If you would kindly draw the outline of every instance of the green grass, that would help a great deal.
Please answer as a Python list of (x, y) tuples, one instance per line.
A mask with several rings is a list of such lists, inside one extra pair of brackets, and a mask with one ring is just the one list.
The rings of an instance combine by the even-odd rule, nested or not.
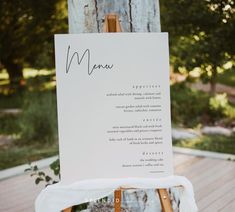
[(3, 94), (0, 94), (0, 109), (18, 108), (22, 108), (23, 104), (23, 94), (21, 93), (18, 93), (14, 94), (7, 95)]
[[(26, 70), (25, 68), (24, 73), (26, 80), (26, 88), (20, 92), (8, 92), (9, 88), (6, 86), (0, 90), (0, 109), (18, 108), (22, 109), (22, 113), (15, 115), (7, 115), (0, 112), (0, 135), (10, 135), (16, 139), (10, 143), (0, 146), (0, 169), (4, 169), (48, 157), (58, 154), (58, 145), (56, 144), (57, 136), (57, 127), (56, 104), (55, 88), (54, 71), (40, 70), (42, 71), (30, 70)], [(7, 75), (4, 71), (0, 73), (0, 81), (7, 80)]]
[(218, 81), (219, 83), (234, 87), (235, 89), (235, 69), (231, 69), (231, 70), (226, 71), (222, 74), (219, 74), (218, 77)]
[(56, 155), (58, 154), (58, 146), (57, 144), (49, 145), (48, 144), (44, 145), (40, 144), (26, 145), (20, 145), (12, 144), (12, 145), (0, 148), (0, 170), (8, 168), (27, 163), (37, 160)]
[(20, 118), (19, 124), (21, 132), (20, 131), (21, 138), (25, 144), (26, 143), (30, 144), (33, 142), (52, 143), (56, 140), (58, 136), (57, 127), (57, 120), (56, 99), (56, 95), (54, 91), (44, 91), (42, 92), (31, 92), (26, 95), (25, 94), (25, 98), (22, 115), (21, 113)]
[(21, 117), (14, 115), (0, 115), (0, 134), (8, 135), (19, 134), (20, 132), (20, 128), (18, 122), (19, 124), (20, 118)]
[(195, 149), (210, 151), (224, 153), (235, 154), (235, 136), (228, 137), (224, 136), (212, 135), (205, 135), (197, 138), (191, 139), (174, 140), (173, 143), (174, 146), (190, 148)]
[[(0, 169), (4, 169), (23, 164), (33, 161), (52, 156), (58, 153), (58, 147), (56, 143), (57, 137), (57, 127), (56, 104), (56, 98), (54, 90), (49, 90), (43, 91), (30, 91), (23, 93), (21, 101), (23, 102), (20, 108), (24, 111), (22, 113), (15, 115), (10, 115), (0, 114), (0, 135), (11, 135), (15, 140), (9, 144), (3, 144), (0, 148)], [(11, 107), (17, 103), (19, 98), (16, 94), (15, 96), (8, 96), (1, 98), (0, 96), (0, 105), (4, 105), (7, 108)], [(6, 102), (9, 97), (12, 101)]]

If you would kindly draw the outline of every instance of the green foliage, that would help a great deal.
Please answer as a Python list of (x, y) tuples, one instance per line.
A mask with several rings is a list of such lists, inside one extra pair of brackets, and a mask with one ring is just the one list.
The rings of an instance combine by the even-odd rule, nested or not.
[[(31, 173), (31, 177), (35, 177), (35, 184), (37, 185), (40, 183), (44, 183), (45, 185), (46, 186), (54, 184), (59, 182), (60, 181), (53, 179), (56, 177), (54, 176), (59, 176), (60, 179), (60, 162), (58, 158), (57, 160), (56, 160), (50, 164), (50, 169), (53, 171), (54, 175), (53, 177), (48, 175), (44, 172), (39, 170), (37, 165), (33, 165), (29, 164), (29, 168), (25, 169), (25, 172), (29, 172)], [(78, 212), (82, 210), (87, 209), (88, 203), (84, 203), (73, 207), (73, 211)]]
[(208, 105), (209, 100), (209, 96), (206, 94), (202, 92), (188, 88), (184, 83), (179, 83), (181, 84), (174, 84), (171, 88), (171, 106), (172, 122), (184, 125), (188, 127), (193, 127), (203, 121), (204, 116), (207, 116), (209, 108)]
[[(25, 169), (25, 172), (29, 172), (31, 173), (31, 177), (35, 177), (35, 184), (37, 185), (40, 183), (44, 183), (45, 185), (46, 186), (58, 183), (58, 180), (53, 179), (57, 176), (60, 178), (60, 162), (58, 158), (57, 160), (50, 164), (50, 169), (52, 170), (55, 176), (54, 177), (48, 175), (44, 172), (39, 170), (37, 165), (33, 165), (29, 164), (29, 168)], [(82, 204), (74, 206), (73, 207), (72, 211), (77, 212), (87, 209), (87, 208), (89, 204), (88, 202)], [(107, 197), (104, 197), (94, 202), (99, 203), (107, 202)]]
[(73, 210), (71, 211), (75, 212), (79, 212), (84, 210), (88, 208), (87, 207), (89, 203), (84, 203), (73, 207)]
[[(46, 186), (54, 184), (58, 182), (58, 180), (52, 179), (54, 178), (48, 175), (44, 172), (39, 170), (37, 165), (33, 165), (29, 164), (30, 167), (26, 169), (25, 168), (25, 172), (31, 172), (31, 176), (36, 177), (35, 179), (35, 183), (36, 185), (42, 182), (46, 183)], [(58, 158), (57, 160), (56, 160), (50, 164), (50, 168), (53, 172), (54, 176), (59, 176), (59, 180), (60, 178), (60, 162)]]
[(220, 110), (222, 110), (227, 107), (228, 103), (228, 101), (227, 94), (225, 93), (223, 94), (218, 94), (215, 96), (210, 98), (210, 99), (209, 103), (211, 108), (217, 111)]
[(37, 186), (40, 182), (44, 182), (46, 186), (54, 184), (58, 182), (57, 180), (53, 180), (53, 178), (45, 173), (45, 172), (39, 170), (37, 166), (38, 165), (33, 165), (33, 167), (30, 163), (30, 167), (26, 169), (25, 168), (25, 172), (31, 172), (31, 177), (35, 177), (35, 183)]
[(18, 77), (22, 77), (22, 66), (29, 66), (37, 68), (51, 67), (54, 66), (53, 61), (53, 35), (56, 33), (60, 33), (67, 32), (67, 9), (65, 0), (36, 1), (28, 0), (10, 0), (8, 1), (4, 0), (0, 2), (0, 23), (1, 21), (0, 30), (0, 60), (1, 68), (6, 68), (10, 78)]
[(57, 160), (53, 162), (50, 164), (50, 168), (53, 172), (55, 176), (59, 176), (60, 178), (60, 162), (58, 158)]
[(233, 136), (229, 137), (216, 135), (212, 136), (202, 136), (197, 138), (191, 139), (185, 139), (172, 141), (175, 146), (190, 148), (204, 150), (216, 152), (227, 153), (231, 154), (235, 154), (235, 137)]
[(191, 89), (191, 88), (187, 87), (185, 83), (178, 83), (180, 84), (175, 84), (171, 86), (171, 109), (172, 119), (173, 123), (177, 123), (179, 125), (183, 125), (187, 127), (194, 127), (200, 124), (213, 124), (217, 121), (222, 119), (226, 119), (226, 122), (223, 124), (229, 125), (235, 118), (235, 107), (229, 103), (226, 94), (217, 95), (213, 97), (201, 91)]
[(20, 121), (21, 135), (21, 140), (26, 143), (39, 142), (54, 143), (57, 138), (57, 130), (56, 99), (55, 92), (49, 91), (47, 92), (30, 92), (26, 94), (23, 110)]
[(189, 72), (196, 67), (200, 67), (203, 72), (201, 78), (205, 81), (209, 81), (213, 86), (216, 82), (219, 70), (225, 70), (223, 66), (226, 62), (230, 61), (234, 64), (235, 47), (234, 43), (235, 25), (235, 19), (234, 0), (183, 0), (179, 1), (171, 0), (166, 1), (161, 1), (161, 22), (163, 31), (168, 31), (170, 35), (171, 59), (172, 64), (177, 70), (181, 67), (186, 67)]
[(213, 115), (218, 117), (225, 116), (230, 119), (233, 120), (235, 119), (235, 107), (231, 106), (228, 101), (227, 94), (225, 93), (223, 94), (218, 94), (213, 97), (210, 98), (209, 103), (211, 111), (213, 114)]

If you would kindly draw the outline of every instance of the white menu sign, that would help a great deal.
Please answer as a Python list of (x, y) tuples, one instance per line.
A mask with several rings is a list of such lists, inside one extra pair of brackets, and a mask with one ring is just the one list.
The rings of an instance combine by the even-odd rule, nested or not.
[(104, 33), (94, 34), (85, 34), (55, 35), (55, 42), (57, 86), (57, 94), (61, 175), (61, 180), (65, 183), (70, 183), (81, 180), (101, 178), (155, 178), (173, 175), (171, 130), (170, 109), (169, 73), (169, 61), (168, 38), (167, 33)]

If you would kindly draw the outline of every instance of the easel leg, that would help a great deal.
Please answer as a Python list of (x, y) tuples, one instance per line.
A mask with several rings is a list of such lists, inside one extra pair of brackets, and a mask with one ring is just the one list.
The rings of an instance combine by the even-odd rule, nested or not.
[(72, 211), (72, 207), (66, 209), (64, 209), (63, 212), (71, 212)]
[(121, 206), (122, 196), (122, 192), (120, 188), (119, 190), (115, 190), (114, 195), (114, 206), (115, 212), (121, 212)]
[(168, 193), (166, 189), (157, 189), (158, 195), (159, 193), (159, 197), (161, 204), (162, 208), (162, 212), (173, 212), (170, 199)]

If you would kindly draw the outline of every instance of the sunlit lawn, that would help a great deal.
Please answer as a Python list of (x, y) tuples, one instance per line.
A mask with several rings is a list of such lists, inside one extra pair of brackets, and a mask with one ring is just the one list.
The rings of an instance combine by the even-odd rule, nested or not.
[[(26, 80), (26, 84), (29, 84), (30, 87), (34, 86), (34, 83), (30, 83), (35, 80), (38, 84), (36, 85), (37, 87), (39, 83), (40, 85), (40, 89), (45, 89), (45, 90), (53, 88), (55, 88), (56, 83), (55, 80), (55, 70), (47, 70), (45, 69), (39, 70), (27, 68), (26, 67), (23, 71), (23, 75), (25, 80)], [(7, 70), (4, 70), (0, 71), (0, 94), (1, 92), (1, 86), (3, 86), (2, 88), (9, 86), (9, 82), (8, 75), (6, 71)], [(0, 107), (1, 109), (1, 104)]]
[(42, 144), (38, 143), (29, 145), (23, 145), (17, 144), (17, 142), (14, 143), (5, 147), (1, 147), (0, 150), (0, 170), (31, 162), (41, 159), (56, 155), (58, 154), (58, 146), (55, 142), (55, 144)]
[(235, 90), (235, 69), (231, 69), (233, 70), (226, 71), (222, 74), (218, 75), (218, 82), (220, 83), (234, 87)]
[[(27, 79), (33, 77), (40, 76), (44, 76), (52, 74), (56, 73), (55, 72), (54, 68), (53, 70), (42, 69), (40, 70), (29, 68), (24, 68), (23, 73), (24, 78)], [(0, 80), (8, 80), (8, 75), (5, 69), (4, 68), (1, 72), (0, 70)]]

